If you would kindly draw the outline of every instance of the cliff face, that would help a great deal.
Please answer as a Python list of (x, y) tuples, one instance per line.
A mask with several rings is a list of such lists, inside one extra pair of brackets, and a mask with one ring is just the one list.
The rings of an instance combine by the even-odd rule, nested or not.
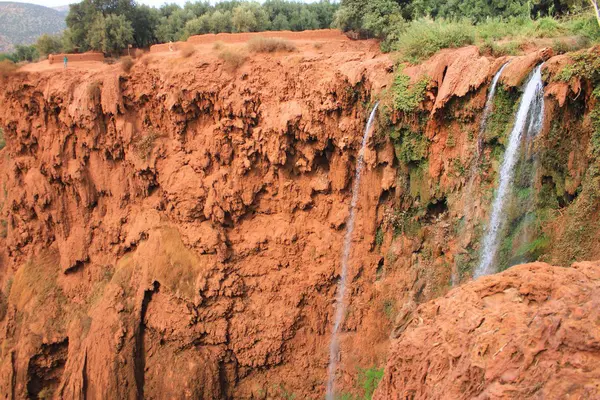
[[(0, 120), (8, 146), (0, 152), (1, 216), (5, 229), (0, 238), (0, 391), (18, 398), (41, 395), (72, 398), (275, 398), (279, 397), (318, 398), (323, 396), (339, 262), (355, 162), (367, 115), (377, 93), (384, 99), (378, 125), (367, 146), (351, 260), (347, 310), (341, 334), (342, 361), (337, 384), (342, 391), (353, 392), (357, 369), (383, 365), (392, 330), (397, 338), (416, 305), (447, 292), (453, 272), (457, 281), (468, 279), (486, 216), (505, 133), (499, 130), (485, 141), (486, 161), (473, 185), (465, 172), (474, 158), (480, 113), (490, 78), (506, 60), (489, 60), (474, 47), (442, 52), (423, 65), (406, 69), (410, 90), (426, 77), (427, 83), (414, 111), (401, 112), (385, 100), (399, 90), (392, 82), (393, 63), (369, 42), (339, 42), (318, 47), (306, 43), (295, 53), (252, 56), (237, 70), (230, 69), (209, 47), (187, 59), (175, 54), (154, 55), (137, 63), (129, 74), (114, 65), (97, 69), (19, 74), (2, 79)], [(549, 94), (550, 122), (564, 114), (562, 127), (573, 127), (567, 144), (550, 135), (549, 121), (540, 140), (542, 150), (557, 142), (556, 158), (569, 160), (568, 165), (542, 163), (549, 172), (539, 174), (539, 189), (553, 187), (552, 199), (572, 211), (597, 182), (587, 177), (595, 158), (579, 151), (591, 145), (590, 111), (595, 104), (585, 80), (555, 83), (556, 98)], [(512, 60), (503, 99), (518, 98), (518, 87), (533, 65), (550, 55), (542, 52)], [(600, 250), (591, 238), (573, 258), (600, 256)], [(548, 223), (541, 227), (557, 243), (568, 235)], [(548, 221), (574, 218), (561, 211)], [(548, 67), (548, 83), (560, 67)], [(584, 224), (592, 238), (598, 227)], [(553, 258), (552, 249), (535, 255)]]
[[(286, 391), (307, 395), (320, 393), (328, 356), (329, 325), (354, 158), (360, 142), (370, 92), (387, 84), (391, 62), (370, 49), (377, 44), (365, 43), (330, 57), (313, 52), (252, 58), (236, 72), (229, 72), (213, 53), (186, 59), (157, 59), (124, 75), (118, 66), (87, 74), (80, 71), (12, 76), (3, 82), (1, 117), (8, 145), (2, 154), (3, 215), (7, 228), (2, 244), (3, 317), (0, 392), (23, 397), (48, 390), (62, 397), (131, 397), (162, 398), (182, 395), (192, 398), (275, 396)], [(376, 212), (383, 170), (393, 162), (393, 154), (385, 150), (373, 152), (363, 191), (355, 248), (356, 278), (374, 277), (380, 257), (370, 251), (376, 226)], [(381, 343), (387, 339), (381, 324), (362, 323), (378, 319), (366, 304), (379, 294), (369, 288), (357, 296), (364, 303), (348, 326)], [(379, 353), (356, 354), (357, 363), (372, 364)]]

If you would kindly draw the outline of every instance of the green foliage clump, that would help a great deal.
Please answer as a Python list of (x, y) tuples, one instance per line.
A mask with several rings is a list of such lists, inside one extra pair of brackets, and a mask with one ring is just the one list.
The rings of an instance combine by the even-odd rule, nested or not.
[(0, 150), (2, 150), (6, 145), (5, 137), (4, 136), (4, 132), (2, 128), (0, 128)]
[(566, 82), (570, 81), (573, 77), (577, 77), (592, 81), (597, 81), (600, 77), (600, 56), (597, 54), (590, 51), (572, 55), (573, 63), (565, 65), (561, 71), (555, 76), (555, 80)]
[(88, 34), (89, 45), (94, 49), (100, 50), (105, 53), (117, 55), (133, 41), (133, 37), (134, 31), (131, 24), (124, 15), (109, 14), (106, 17), (99, 14), (90, 27)]
[(375, 244), (379, 247), (383, 244), (384, 238), (384, 232), (382, 228), (383, 227), (379, 227), (376, 232), (375, 239)]
[(382, 368), (379, 369), (374, 367), (368, 369), (359, 371), (359, 382), (361, 386), (364, 391), (364, 400), (371, 400), (375, 390), (383, 377), (384, 373), (384, 369)]
[(431, 56), (441, 49), (448, 48), (456, 48), (475, 43), (475, 33), (471, 25), (466, 22), (446, 22), (423, 20), (419, 20), (411, 23), (399, 36), (396, 43), (392, 48), (401, 52), (406, 60), (412, 63), (416, 63)]
[(502, 85), (499, 85), (493, 100), (493, 110), (488, 119), (484, 135), (484, 139), (486, 143), (503, 142), (505, 134), (512, 128), (512, 124), (518, 103), (518, 99), (519, 93), (506, 90)]
[(429, 141), (422, 133), (414, 132), (407, 128), (401, 127), (400, 129), (394, 130), (390, 133), (390, 137), (394, 145), (396, 157), (405, 164), (408, 164), (412, 162), (419, 162), (427, 157), (427, 153), (429, 144)]
[(429, 84), (429, 80), (427, 77), (423, 77), (411, 87), (410, 82), (410, 77), (403, 72), (403, 68), (401, 65), (396, 73), (392, 87), (392, 96), (394, 108), (399, 111), (407, 113), (415, 110), (425, 98), (426, 89)]
[(46, 34), (37, 39), (36, 46), (37, 50), (41, 57), (46, 57), (50, 54), (62, 52), (63, 46), (62, 40), (61, 36), (57, 35), (50, 35)]

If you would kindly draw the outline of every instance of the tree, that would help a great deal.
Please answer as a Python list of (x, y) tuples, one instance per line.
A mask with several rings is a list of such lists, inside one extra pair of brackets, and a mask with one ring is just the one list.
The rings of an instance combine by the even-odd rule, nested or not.
[(230, 11), (222, 11), (216, 10), (210, 17), (210, 30), (212, 33), (231, 32), (232, 28), (231, 19), (232, 21), (232, 15)]
[(271, 25), (273, 30), (277, 31), (290, 30), (290, 24), (287, 17), (282, 13), (280, 13), (276, 15), (276, 16), (273, 20)]
[(205, 34), (210, 32), (210, 15), (206, 14), (188, 21), (185, 26), (184, 31), (184, 37), (188, 37), (194, 35)]
[(253, 2), (247, 2), (235, 8), (232, 13), (232, 24), (234, 32), (251, 32), (264, 31), (270, 29), (270, 21), (266, 12), (259, 3)]
[(110, 14), (105, 17), (101, 14), (98, 14), (90, 29), (87, 40), (92, 49), (101, 51), (113, 55), (117, 55), (131, 44), (133, 40), (133, 29), (130, 23), (124, 15), (118, 15)]
[(35, 45), (41, 57), (46, 57), (50, 54), (55, 53), (60, 53), (63, 49), (62, 38), (63, 37), (45, 34), (38, 39)]
[(31, 45), (32, 46), (22, 45), (16, 45), (14, 55), (15, 62), (26, 61), (35, 61), (39, 59), (39, 53), (35, 46)]

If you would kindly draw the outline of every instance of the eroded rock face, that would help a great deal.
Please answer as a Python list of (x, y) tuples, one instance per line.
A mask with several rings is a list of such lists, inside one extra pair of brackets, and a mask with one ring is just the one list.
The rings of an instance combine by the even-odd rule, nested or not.
[(373, 399), (515, 399), (519, 398), (550, 399), (576, 398), (581, 399), (597, 398), (600, 394), (600, 262), (592, 263), (575, 263), (572, 268), (553, 267), (543, 263), (528, 264), (514, 267), (500, 274), (482, 278), (451, 291), (444, 297), (422, 305), (396, 329), (397, 338), (393, 340), (384, 376)]
[[(0, 296), (0, 391), (21, 398), (34, 394), (66, 398), (240, 398), (323, 398), (334, 300), (356, 158), (372, 99), (391, 84), (394, 63), (379, 51), (375, 42), (328, 43), (319, 51), (308, 42), (295, 53), (253, 56), (235, 72), (227, 68), (211, 48), (186, 59), (153, 56), (136, 64), (128, 75), (112, 65), (94, 71), (18, 74), (0, 82), (0, 120), (8, 145), (0, 154)], [(486, 100), (486, 84), (506, 59), (489, 59), (472, 47), (441, 52), (422, 65), (405, 69), (413, 80), (429, 77), (424, 100), (413, 115), (399, 115), (381, 106), (378, 125), (367, 145), (349, 272), (348, 306), (340, 337), (342, 354), (335, 387), (355, 395), (357, 370), (384, 365), (391, 331), (400, 335), (418, 305), (447, 292), (454, 268), (475, 261), (479, 221), (486, 220), (487, 197), (495, 179), (495, 155), (501, 152), (502, 131), (484, 144), (486, 164), (470, 192), (465, 169), (473, 162), (481, 108)], [(549, 120), (560, 114), (567, 134), (558, 134), (567, 142), (553, 154), (568, 159), (568, 172), (544, 171), (546, 184), (575, 196), (589, 166), (589, 131), (581, 130), (581, 118), (570, 107), (590, 113), (589, 89), (574, 104), (569, 95), (578, 92), (577, 82), (553, 84), (556, 101), (548, 99)], [(400, 162), (403, 144), (390, 140), (395, 129), (410, 133), (426, 144), (418, 159)], [(543, 54), (515, 58), (515, 74), (525, 76)], [(506, 118), (495, 125), (509, 126), (510, 110), (503, 110)], [(600, 254), (586, 244), (580, 254)], [(545, 128), (542, 145), (554, 141)], [(559, 63), (550, 59), (548, 69), (556, 73)], [(467, 267), (457, 279), (468, 280)]]

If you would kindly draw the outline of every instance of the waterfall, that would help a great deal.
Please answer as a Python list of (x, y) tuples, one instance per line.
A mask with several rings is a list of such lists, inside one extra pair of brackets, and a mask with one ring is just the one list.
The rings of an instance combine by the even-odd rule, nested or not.
[(525, 87), (524, 93), (520, 102), (513, 129), (509, 137), (509, 141), (500, 171), (500, 182), (492, 206), (491, 218), (483, 242), (480, 263), (473, 274), (475, 278), (496, 272), (493, 266), (498, 249), (499, 234), (502, 226), (504, 209), (507, 197), (511, 187), (514, 176), (514, 168), (519, 155), (520, 143), (525, 131), (528, 136), (535, 136), (541, 129), (543, 122), (544, 105), (543, 100), (543, 85), (540, 65), (536, 67)]
[(345, 297), (347, 273), (351, 247), (352, 234), (354, 229), (356, 206), (358, 201), (361, 175), (364, 165), (364, 151), (379, 103), (377, 102), (371, 112), (364, 131), (361, 147), (356, 164), (355, 175), (352, 190), (352, 195), (350, 209), (350, 213), (347, 222), (343, 246), (343, 251), (341, 259), (341, 273), (336, 296), (334, 320), (330, 345), (330, 353), (328, 371), (328, 376), (326, 400), (334, 400), (334, 386), (335, 376), (339, 354), (339, 349), (338, 332), (343, 319), (346, 307), (345, 304)]
[(484, 134), (487, 125), (487, 121), (493, 107), (493, 101), (496, 91), (499, 80), (503, 71), (509, 63), (507, 62), (498, 71), (493, 78), (482, 115), (479, 132), (478, 143), (478, 161), (481, 156), (483, 147)]
[[(469, 180), (466, 189), (466, 200), (463, 211), (465, 216), (473, 215), (472, 191), (478, 167), (479, 168), (483, 151), (484, 134), (489, 116), (493, 107), (493, 102), (499, 80), (504, 70), (509, 63), (507, 62), (501, 66), (494, 76), (491, 83), (482, 115), (479, 129), (479, 133), (477, 141), (477, 156), (471, 166), (469, 173)], [(453, 287), (459, 284), (459, 273), (456, 265), (452, 272), (451, 277), (451, 285)]]

